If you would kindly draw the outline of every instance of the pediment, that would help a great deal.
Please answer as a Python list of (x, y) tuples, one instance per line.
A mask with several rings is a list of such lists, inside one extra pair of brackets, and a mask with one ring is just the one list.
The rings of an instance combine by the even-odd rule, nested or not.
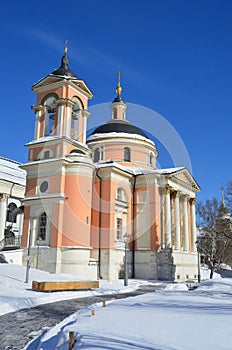
[(78, 90), (86, 95), (87, 95), (88, 98), (92, 98), (93, 94), (83, 80), (77, 79), (69, 79), (71, 78), (65, 79), (64, 77), (60, 77), (51, 74), (43, 78), (32, 86), (32, 90), (36, 92), (39, 90), (42, 91), (43, 89), (47, 89), (47, 85), (52, 85), (53, 89), (56, 86), (60, 86), (65, 84), (69, 84), (74, 87), (73, 88)]
[(54, 76), (49, 75), (45, 77), (40, 80), (32, 86), (32, 90), (34, 91), (34, 90), (50, 84), (54, 84), (55, 83), (61, 81), (61, 79)]
[(170, 175), (169, 173), (169, 178), (173, 181), (183, 186), (184, 187), (190, 188), (195, 192), (196, 192), (200, 191), (200, 187), (195, 180), (187, 168), (182, 168), (181, 170), (173, 171)]

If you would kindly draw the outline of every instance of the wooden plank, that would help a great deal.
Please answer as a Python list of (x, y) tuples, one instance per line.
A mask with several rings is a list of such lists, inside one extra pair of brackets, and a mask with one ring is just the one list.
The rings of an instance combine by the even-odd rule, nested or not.
[(68, 350), (72, 350), (74, 347), (75, 342), (74, 333), (72, 330), (70, 333), (69, 331), (69, 345)]
[(37, 291), (52, 291), (77, 290), (81, 290), (95, 288), (99, 288), (99, 281), (67, 281), (61, 282), (47, 281), (41, 282), (33, 281), (32, 284), (32, 290)]

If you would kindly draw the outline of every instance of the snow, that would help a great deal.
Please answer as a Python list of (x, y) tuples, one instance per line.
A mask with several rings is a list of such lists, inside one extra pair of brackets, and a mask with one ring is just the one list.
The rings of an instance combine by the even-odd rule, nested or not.
[[(100, 302), (73, 314), (36, 339), (37, 346), (34, 339), (24, 350), (67, 349), (69, 332), (74, 331), (76, 341), (74, 349), (118, 349), (122, 350), (137, 349), (193, 350), (197, 349), (212, 350), (231, 350), (232, 338), (231, 328), (232, 316), (232, 279), (215, 274), (215, 280), (204, 280), (198, 288), (192, 291), (188, 291), (184, 283), (177, 284), (166, 283), (165, 288), (140, 296), (118, 300), (108, 301), (105, 308)], [(10, 264), (0, 264), (0, 293), (1, 311), (9, 312), (24, 307), (29, 307), (44, 303), (86, 295), (101, 294), (111, 292), (116, 293), (127, 290), (133, 290), (146, 281), (139, 281), (129, 280), (129, 287), (123, 287), (123, 281), (102, 281), (99, 291), (43, 293), (32, 292), (29, 284), (24, 283), (25, 267)], [(30, 280), (73, 280), (73, 276), (67, 275), (52, 275), (42, 271), (31, 270)], [(205, 267), (202, 275), (207, 276), (208, 271)], [(92, 310), (96, 310), (96, 315), (92, 317)]]
[(56, 301), (76, 298), (94, 295), (106, 294), (109, 292), (113, 294), (122, 291), (131, 291), (136, 289), (141, 284), (146, 283), (141, 281), (131, 281), (129, 286), (125, 288), (122, 280), (112, 282), (110, 281), (101, 281), (99, 289), (88, 291), (74, 291), (49, 293), (37, 292), (31, 290), (32, 281), (78, 281), (78, 279), (72, 275), (62, 274), (53, 274), (43, 271), (34, 269), (30, 269), (29, 276), (29, 282), (25, 284), (26, 271), (26, 267), (14, 264), (0, 264), (0, 315), (15, 311), (21, 309), (34, 307), (41, 304), (51, 303)]
[(104, 139), (107, 138), (127, 138), (131, 139), (140, 140), (148, 142), (153, 145), (154, 145), (154, 142), (148, 138), (146, 138), (142, 136), (137, 134), (133, 134), (124, 132), (110, 132), (110, 134), (108, 133), (98, 133), (91, 135), (87, 137), (87, 142), (92, 141), (97, 139), (98, 140), (102, 138)]
[(184, 167), (175, 167), (177, 168), (172, 168), (160, 169), (156, 169), (156, 172), (162, 174), (170, 174), (175, 173), (179, 171), (187, 169)]
[(160, 169), (147, 169), (143, 168), (138, 165), (137, 167), (130, 166), (126, 166), (113, 161), (114, 160), (109, 160), (111, 161), (105, 161), (97, 163), (96, 167), (99, 168), (104, 168), (113, 166), (118, 168), (124, 171), (126, 171), (130, 173), (135, 175), (152, 174), (162, 174), (160, 175), (168, 174), (172, 174), (178, 172), (178, 171), (186, 169), (187, 168), (181, 167), (174, 168)]
[(0, 179), (3, 180), (12, 182), (25, 186), (26, 180), (26, 173), (24, 170), (20, 169), (20, 166), (21, 164), (17, 162), (0, 156)]
[(138, 166), (137, 167), (129, 166), (125, 166), (116, 162), (112, 161), (106, 161), (104, 162), (99, 162), (96, 166), (96, 168), (105, 168), (113, 166), (116, 168), (120, 169), (127, 172), (131, 174), (137, 175), (150, 174), (154, 174), (156, 170), (152, 169), (148, 169), (142, 168)]

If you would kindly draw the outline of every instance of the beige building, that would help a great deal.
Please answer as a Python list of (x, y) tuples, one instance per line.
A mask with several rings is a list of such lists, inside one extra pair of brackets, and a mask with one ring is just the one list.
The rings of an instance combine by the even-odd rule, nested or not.
[(19, 238), (15, 241), (12, 240), (12, 246), (16, 243), (20, 246), (21, 234), (22, 236), (23, 216), (23, 206), (22, 201), (24, 197), (25, 193), (26, 178), (26, 174), (24, 170), (20, 169), (20, 163), (14, 161), (0, 156), (0, 249), (4, 248), (6, 244), (5, 238), (8, 236), (15, 237)]

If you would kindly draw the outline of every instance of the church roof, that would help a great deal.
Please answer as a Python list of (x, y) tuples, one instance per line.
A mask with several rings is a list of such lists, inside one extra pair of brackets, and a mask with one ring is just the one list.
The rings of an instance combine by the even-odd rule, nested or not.
[(26, 182), (26, 173), (24, 170), (20, 169), (20, 166), (21, 164), (17, 162), (0, 156), (0, 180), (4, 180), (8, 182), (16, 183), (20, 185), (25, 186)]
[(77, 77), (75, 73), (71, 70), (69, 68), (69, 64), (68, 57), (65, 53), (62, 58), (61, 60), (61, 64), (59, 68), (55, 69), (51, 74), (51, 75), (60, 76), (68, 78), (77, 79)]
[[(176, 183), (177, 185), (179, 184), (184, 188), (189, 189), (194, 192), (198, 192), (200, 189), (199, 185), (197, 183), (190, 173), (187, 168), (183, 167), (170, 168), (162, 169), (147, 169), (142, 167), (136, 166), (126, 166), (116, 162), (112, 161), (105, 161), (107, 162), (98, 163), (96, 166), (97, 169), (111, 167), (117, 168), (128, 173), (135, 175), (146, 175), (150, 174), (157, 175), (161, 176), (167, 179), (167, 183), (165, 184), (169, 184), (169, 180)], [(182, 178), (181, 174), (183, 174)]]
[(146, 138), (148, 138), (146, 134), (139, 128), (127, 122), (123, 121), (118, 121), (116, 122), (109, 122), (98, 127), (92, 132), (90, 136), (92, 135), (99, 134), (116, 132), (117, 133), (121, 133), (136, 134)]

